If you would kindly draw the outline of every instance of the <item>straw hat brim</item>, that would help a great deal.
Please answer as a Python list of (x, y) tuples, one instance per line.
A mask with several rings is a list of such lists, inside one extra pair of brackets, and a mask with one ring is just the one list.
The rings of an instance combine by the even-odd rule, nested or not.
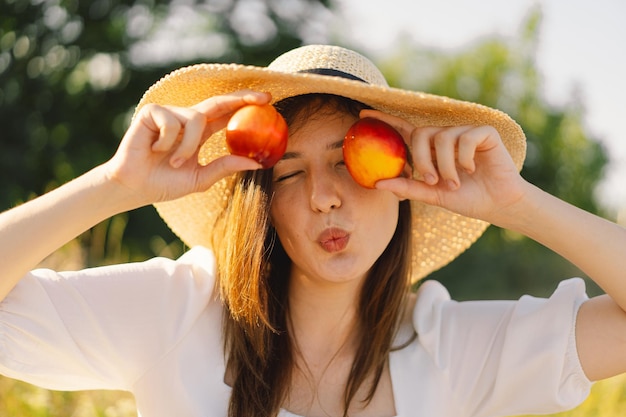
[[(273, 102), (297, 95), (312, 93), (327, 93), (348, 97), (382, 111), (402, 118), (418, 126), (491, 125), (498, 131), (517, 168), (521, 171), (526, 151), (525, 135), (519, 125), (505, 113), (482, 105), (429, 94), (370, 84), (338, 77), (304, 73), (287, 73), (260, 67), (231, 64), (200, 64), (179, 69), (162, 78), (145, 93), (137, 107), (136, 112), (148, 103), (181, 106), (193, 106), (209, 97), (244, 89), (271, 92)], [(482, 221), (462, 216), (441, 208), (412, 201), (413, 247), (412, 281), (416, 281), (447, 264), (468, 248), (487, 228), (488, 224)], [(218, 182), (205, 192), (192, 194), (176, 200), (155, 204), (157, 211), (174, 233), (189, 247), (199, 245), (211, 247), (211, 235), (216, 219), (227, 203), (233, 183), (233, 176)], [(219, 156), (228, 154), (222, 130), (207, 139), (199, 152), (199, 163), (204, 165)]]

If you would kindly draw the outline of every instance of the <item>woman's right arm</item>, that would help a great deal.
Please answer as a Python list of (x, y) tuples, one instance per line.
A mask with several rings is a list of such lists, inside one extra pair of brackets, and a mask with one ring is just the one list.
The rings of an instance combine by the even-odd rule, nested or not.
[(4, 298), (24, 275), (55, 250), (91, 227), (113, 215), (153, 203), (175, 199), (191, 193), (205, 190), (218, 180), (237, 171), (261, 168), (259, 164), (250, 159), (230, 155), (217, 159), (204, 167), (197, 163), (197, 152), (205, 139), (225, 126), (232, 113), (246, 104), (264, 104), (270, 100), (269, 94), (246, 91), (240, 92), (210, 98), (190, 108), (150, 105), (146, 105), (133, 120), (113, 158), (70, 182), (40, 197), (0, 214), (0, 301)]

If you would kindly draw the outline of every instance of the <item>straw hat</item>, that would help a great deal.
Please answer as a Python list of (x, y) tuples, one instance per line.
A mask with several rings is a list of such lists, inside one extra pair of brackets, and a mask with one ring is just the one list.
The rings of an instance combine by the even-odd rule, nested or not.
[[(191, 106), (211, 96), (247, 89), (270, 92), (274, 102), (293, 96), (310, 93), (328, 93), (352, 98), (384, 112), (404, 118), (417, 126), (490, 125), (498, 130), (518, 169), (522, 167), (526, 149), (525, 136), (519, 125), (503, 112), (477, 104), (419, 92), (408, 91), (389, 87), (384, 77), (374, 64), (360, 54), (341, 47), (324, 45), (309, 45), (292, 50), (280, 56), (267, 67), (260, 67), (231, 64), (202, 64), (181, 68), (169, 74), (156, 83), (144, 94), (136, 110), (148, 103)], [(444, 209), (412, 201), (413, 231), (413, 253), (412, 278), (414, 282), (447, 264), (468, 248), (486, 230), (487, 223), (455, 214)], [(227, 203), (233, 184), (233, 176), (217, 182), (207, 192), (191, 194), (177, 200), (155, 204), (158, 212), (175, 234), (190, 247), (198, 245), (210, 246), (212, 229), (216, 219)], [(217, 157), (227, 154), (223, 131), (211, 136), (202, 147), (198, 158), (200, 164), (205, 164)]]

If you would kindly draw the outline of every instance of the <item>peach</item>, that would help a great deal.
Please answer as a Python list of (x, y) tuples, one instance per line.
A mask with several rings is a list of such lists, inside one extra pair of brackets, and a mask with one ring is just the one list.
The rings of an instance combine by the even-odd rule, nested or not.
[(356, 121), (348, 131), (344, 139), (343, 148), (344, 161), (349, 172), (356, 182), (366, 188), (374, 188), (376, 182), (382, 179), (395, 178), (401, 174), (406, 163), (406, 146), (400, 133), (390, 125), (378, 119), (367, 117)]
[(228, 149), (231, 154), (249, 157), (256, 160), (265, 168), (269, 168), (279, 161), (285, 152), (288, 138), (288, 127), (283, 117), (269, 104), (263, 105), (246, 105), (235, 112), (228, 122), (226, 129), (226, 142)]

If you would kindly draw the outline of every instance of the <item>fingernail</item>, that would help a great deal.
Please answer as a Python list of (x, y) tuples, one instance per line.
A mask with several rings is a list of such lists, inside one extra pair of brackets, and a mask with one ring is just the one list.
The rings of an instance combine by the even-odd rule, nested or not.
[(251, 92), (244, 97), (244, 100), (248, 101), (255, 102), (268, 99), (268, 93), (264, 92), (259, 92), (253, 91), (255, 92)]
[(445, 181), (448, 188), (452, 190), (456, 190), (459, 186), (456, 181), (449, 179)]
[(251, 160), (250, 167), (246, 169), (249, 170), (256, 170), (265, 168), (263, 166), (263, 165), (253, 160)]
[(173, 159), (170, 162), (171, 166), (175, 168), (179, 168), (185, 161), (185, 159), (180, 157), (179, 158)]
[(425, 175), (424, 173), (424, 180), (427, 184), (432, 185), (436, 184), (437, 183), (437, 179), (434, 175), (430, 173), (426, 173)]

